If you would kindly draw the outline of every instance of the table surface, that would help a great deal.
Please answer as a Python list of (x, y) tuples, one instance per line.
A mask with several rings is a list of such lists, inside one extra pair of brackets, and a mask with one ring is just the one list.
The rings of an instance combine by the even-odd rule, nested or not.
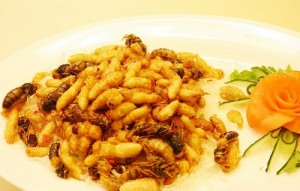
[[(284, 27), (295, 31), (300, 32), (300, 19), (299, 15), (300, 5), (300, 0), (246, 0), (242, 1), (238, 0), (131, 0), (129, 1), (121, 0), (27, 0), (0, 0), (0, 23), (1, 27), (0, 34), (0, 60), (4, 59), (15, 52), (33, 43), (56, 33), (101, 21), (112, 19), (136, 16), (163, 14), (200, 14), (222, 16), (237, 18), (248, 19)], [(0, 190), (13, 191), (19, 191), (19, 189), (11, 185), (0, 177)]]

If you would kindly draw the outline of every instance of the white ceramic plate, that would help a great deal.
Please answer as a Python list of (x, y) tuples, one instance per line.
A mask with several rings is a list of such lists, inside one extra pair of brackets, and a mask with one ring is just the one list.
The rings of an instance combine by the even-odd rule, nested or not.
[[(56, 35), (26, 48), (16, 53), (0, 63), (1, 70), (0, 80), (1, 84), (0, 99), (2, 101), (6, 93), (13, 88), (25, 82), (30, 81), (35, 73), (41, 71), (49, 71), (64, 63), (71, 54), (90, 51), (99, 46), (110, 44), (123, 44), (122, 38), (124, 34), (133, 33), (141, 37), (150, 50), (163, 47), (180, 51), (188, 51), (198, 53), (212, 65), (223, 68), (227, 74), (235, 69), (242, 69), (257, 65), (265, 65), (284, 68), (289, 64), (295, 69), (300, 69), (300, 34), (288, 30), (255, 22), (216, 17), (189, 15), (166, 15), (162, 16), (131, 18), (98, 23)], [(214, 167), (207, 167), (205, 171), (193, 174), (176, 183), (176, 187), (168, 187), (167, 190), (252, 190), (258, 189), (271, 190), (282, 190), (288, 188), (296, 188), (300, 177), (299, 171), (295, 173), (276, 176), (274, 172), (265, 173), (263, 167), (265, 163), (260, 160), (260, 156), (243, 159), (235, 171), (227, 175), (220, 172)], [(1, 152), (0, 163), (0, 176), (24, 190), (71, 190), (75, 191), (90, 190), (102, 190), (99, 185), (71, 179), (65, 180), (58, 178), (48, 164), (40, 160), (26, 157), (23, 146), (19, 144), (9, 145), (4, 141), (3, 136), (5, 121), (2, 116), (0, 123), (0, 148)], [(260, 136), (246, 126), (240, 132), (241, 147), (242, 151), (252, 142)], [(222, 110), (217, 111), (222, 116)]]

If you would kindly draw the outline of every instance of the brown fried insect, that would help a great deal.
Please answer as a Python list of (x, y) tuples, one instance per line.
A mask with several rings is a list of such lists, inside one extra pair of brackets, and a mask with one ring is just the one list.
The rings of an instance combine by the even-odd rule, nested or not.
[(174, 68), (173, 70), (181, 77), (179, 78), (183, 78), (184, 74), (184, 70), (181, 68)]
[(68, 178), (69, 174), (69, 171), (62, 162), (60, 162), (57, 167), (55, 171), (58, 176), (65, 179)]
[(41, 106), (42, 110), (46, 112), (50, 112), (52, 110), (56, 108), (56, 103), (57, 101), (63, 93), (69, 89), (70, 86), (71, 85), (65, 82), (64, 81), (59, 87), (49, 94), (47, 95), (46, 99), (42, 102)]
[(160, 161), (155, 161), (157, 162), (137, 162), (130, 164), (132, 165), (127, 166), (127, 169), (121, 174), (120, 179), (123, 180), (130, 180), (143, 177), (150, 177), (159, 179), (176, 177), (179, 173), (179, 168), (177, 164), (173, 163), (164, 162)]
[(72, 64), (64, 64), (60, 66), (52, 72), (53, 78), (58, 79), (64, 78), (71, 75), (75, 75), (76, 76), (87, 67), (93, 64), (89, 62), (86, 62), (80, 61)]
[(214, 158), (215, 162), (219, 164), (223, 171), (227, 172), (233, 169), (237, 164), (239, 160), (239, 154), (240, 154), (239, 150), (239, 146), (238, 133), (234, 131), (230, 131), (222, 134), (219, 139), (217, 143), (217, 147), (214, 151)]
[(190, 68), (188, 69), (191, 73), (191, 78), (195, 80), (199, 80), (202, 76), (203, 78), (203, 73), (200, 69), (196, 68), (192, 67), (194, 68)]
[(144, 52), (146, 53), (147, 52), (147, 48), (145, 44), (143, 43), (141, 39), (133, 34), (128, 34), (130, 35), (126, 35), (124, 36), (125, 40), (125, 44), (127, 47), (131, 47), (132, 44), (137, 43), (139, 44), (143, 51)]
[(28, 96), (29, 96), (35, 93), (36, 89), (37, 89), (36, 85), (29, 83), (24, 83), (23, 85), (14, 89), (7, 93), (3, 101), (2, 106), (3, 108), (8, 109), (16, 102), (19, 100), (26, 100)]
[(94, 125), (100, 126), (102, 130), (107, 130), (111, 123), (111, 119), (104, 114), (100, 113), (83, 110), (76, 104), (69, 104), (63, 111), (63, 115), (62, 117), (64, 121), (69, 121), (67, 122), (75, 123), (79, 122), (88, 121)]
[(88, 168), (88, 173), (91, 178), (91, 179), (95, 181), (100, 179), (100, 172), (99, 174), (97, 166), (93, 166)]
[(184, 145), (183, 141), (177, 132), (178, 131), (173, 130), (170, 125), (164, 123), (160, 123), (154, 124), (146, 123), (140, 125), (134, 126), (132, 130), (130, 130), (126, 136), (126, 138), (130, 140), (134, 135), (148, 137), (159, 137), (165, 140), (172, 148), (175, 155), (177, 155), (183, 152), (184, 152)]
[(48, 156), (50, 160), (54, 157), (59, 157), (59, 155), (60, 143), (56, 142), (58, 143), (52, 143), (50, 147), (49, 155)]
[(37, 146), (38, 143), (36, 135), (34, 134), (34, 130), (30, 121), (30, 120), (25, 117), (19, 117), (18, 121), (17, 130), (19, 135), (21, 139), (26, 145), (30, 147), (34, 147)]
[(163, 48), (158, 48), (160, 49), (153, 50), (151, 53), (151, 58), (154, 58), (158, 56), (162, 59), (168, 61), (172, 62), (174, 64), (177, 60), (177, 53), (176, 55), (175, 51), (169, 49)]

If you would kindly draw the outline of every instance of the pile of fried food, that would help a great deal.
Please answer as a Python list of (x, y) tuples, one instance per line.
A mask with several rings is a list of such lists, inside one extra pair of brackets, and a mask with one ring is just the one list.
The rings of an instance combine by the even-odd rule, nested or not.
[(212, 68), (196, 54), (184, 52), (176, 52), (170, 49), (160, 48), (147, 53), (147, 48), (140, 38), (132, 34), (124, 36), (125, 45), (111, 45), (100, 47), (90, 54), (76, 54), (71, 56), (67, 64), (62, 65), (50, 72), (41, 72), (36, 74), (31, 83), (26, 83), (10, 91), (3, 100), (3, 109), (2, 114), (8, 118), (4, 135), (7, 142), (12, 144), (20, 138), (26, 145), (26, 154), (31, 157), (48, 157), (57, 175), (62, 178), (73, 177), (77, 179), (84, 179), (86, 173), (91, 179), (102, 184), (104, 188), (111, 191), (118, 190), (124, 191), (133, 190), (159, 190), (165, 185), (173, 183), (179, 176), (190, 172), (199, 164), (203, 150), (202, 145), (208, 136), (214, 137), (217, 144), (214, 153), (214, 159), (225, 173), (235, 168), (240, 158), (238, 134), (233, 131), (227, 131), (223, 122), (215, 115), (207, 119), (197, 113), (204, 107), (208, 107), (203, 97), (206, 93), (200, 88), (198, 81), (207, 78), (214, 78), (219, 79), (223, 77), (222, 70)]

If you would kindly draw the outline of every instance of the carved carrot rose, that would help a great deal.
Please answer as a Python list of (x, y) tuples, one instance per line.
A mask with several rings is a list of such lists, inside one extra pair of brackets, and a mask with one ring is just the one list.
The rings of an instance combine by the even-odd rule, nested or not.
[(291, 131), (295, 132), (300, 134), (300, 71), (292, 71), (294, 72), (282, 73), (274, 73), (267, 75), (264, 79), (260, 80), (251, 94), (250, 100), (247, 109), (246, 114), (249, 125), (253, 128), (262, 129), (269, 131), (276, 129), (283, 126)]

